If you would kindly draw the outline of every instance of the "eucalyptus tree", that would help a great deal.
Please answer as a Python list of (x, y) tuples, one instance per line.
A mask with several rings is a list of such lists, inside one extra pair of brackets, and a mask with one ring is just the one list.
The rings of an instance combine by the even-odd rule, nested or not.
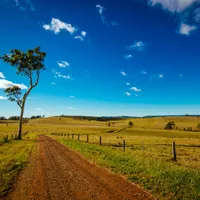
[(20, 87), (15, 85), (4, 90), (4, 92), (8, 94), (6, 95), (10, 101), (15, 102), (16, 102), (20, 109), (19, 129), (18, 130), (18, 139), (22, 139), (22, 130), (23, 118), (26, 100), (30, 93), (32, 89), (36, 87), (38, 84), (40, 77), (40, 71), (45, 70), (44, 59), (46, 57), (46, 53), (40, 51), (40, 47), (36, 47), (35, 49), (30, 49), (26, 52), (22, 52), (21, 50), (15, 49), (10, 51), (10, 54), (6, 54), (0, 58), (5, 62), (16, 68), (17, 71), (16, 74), (28, 77), (29, 81), (29, 86), (27, 90), (23, 93), (21, 88)]

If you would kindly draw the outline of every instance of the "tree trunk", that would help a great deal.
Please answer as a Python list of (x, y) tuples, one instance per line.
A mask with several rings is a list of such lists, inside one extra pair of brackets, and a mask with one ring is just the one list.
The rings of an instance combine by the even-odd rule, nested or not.
[(22, 138), (22, 130), (23, 118), (25, 103), (26, 99), (23, 99), (21, 110), (20, 117), (19, 125), (18, 134), (18, 140), (21, 140)]

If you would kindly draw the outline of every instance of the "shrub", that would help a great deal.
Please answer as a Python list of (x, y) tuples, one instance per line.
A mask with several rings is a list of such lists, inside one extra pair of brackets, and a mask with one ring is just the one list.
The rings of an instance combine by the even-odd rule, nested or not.
[(128, 126), (131, 127), (133, 126), (133, 122), (131, 121), (129, 121)]
[(166, 124), (165, 128), (166, 130), (170, 130), (174, 129), (175, 125), (175, 122), (174, 121), (170, 121), (170, 122)]
[(3, 137), (4, 143), (8, 143), (8, 135), (7, 135)]

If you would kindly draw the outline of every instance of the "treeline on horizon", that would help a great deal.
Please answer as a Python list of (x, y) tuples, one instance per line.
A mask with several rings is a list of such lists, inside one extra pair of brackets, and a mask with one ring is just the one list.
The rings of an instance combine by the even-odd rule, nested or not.
[[(134, 119), (141, 118), (158, 118), (163, 117), (161, 118), (170, 117), (187, 117), (185, 116), (192, 117), (200, 117), (200, 115), (191, 115), (187, 114), (185, 115), (165, 115), (145, 116), (141, 117), (133, 116), (71, 116), (67, 115), (53, 116), (54, 117), (58, 117), (73, 118), (79, 120), (88, 120), (103, 121), (120, 120), (128, 118), (136, 118)], [(11, 116), (7, 118), (1, 115), (0, 120), (19, 120), (20, 117), (18, 116)], [(26, 117), (22, 119), (36, 119), (45, 118), (45, 115), (35, 115), (37, 116)]]

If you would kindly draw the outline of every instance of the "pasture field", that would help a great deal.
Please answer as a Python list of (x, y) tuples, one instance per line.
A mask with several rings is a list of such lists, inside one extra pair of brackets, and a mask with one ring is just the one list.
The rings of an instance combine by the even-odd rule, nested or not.
[(35, 144), (34, 140), (37, 136), (34, 134), (28, 134), (29, 140), (26, 139), (21, 141), (17, 140), (12, 140), (5, 144), (0, 146), (0, 197), (4, 195), (11, 187), (13, 183), (13, 182), (21, 169), (25, 167), (28, 161), (30, 153), (31, 153), (34, 148)]
[[(16, 122), (12, 123), (0, 121), (0, 171), (2, 170), (6, 177), (0, 186), (1, 189), (0, 194), (2, 194), (8, 189), (12, 179), (8, 176), (15, 177), (15, 163), (26, 163), (30, 152), (34, 149), (34, 141), (38, 134), (43, 134), (48, 135), (68, 146), (78, 151), (87, 158), (100, 165), (108, 168), (112, 171), (127, 176), (127, 178), (145, 188), (157, 197), (164, 199), (200, 199), (200, 188), (199, 184), (200, 174), (200, 132), (182, 131), (183, 128), (192, 127), (193, 130), (197, 130), (196, 126), (200, 121), (199, 117), (187, 117), (143, 118), (115, 120), (103, 122), (92, 120), (83, 120), (70, 118), (56, 117), (30, 120), (26, 125), (23, 125), (23, 132), (29, 132), (24, 136), (22, 141), (11, 141), (7, 144), (3, 144), (3, 136), (17, 133), (18, 125)], [(165, 124), (172, 120), (182, 130), (164, 130)], [(176, 141), (177, 158), (177, 162), (172, 161), (171, 143)], [(124, 139), (126, 142), (126, 151), (122, 152), (122, 145)], [(128, 126), (128, 121), (132, 121), (134, 125), (130, 129)], [(98, 145), (100, 135), (102, 138), (102, 146)], [(53, 134), (65, 134), (64, 137), (52, 135)], [(89, 143), (86, 143), (87, 135), (89, 135)], [(80, 134), (80, 141), (77, 141), (78, 137), (76, 134)], [(75, 134), (73, 140), (70, 138)], [(4, 171), (8, 169), (12, 169), (5, 172)], [(110, 121), (110, 126), (107, 125)], [(23, 168), (19, 167), (17, 170)]]

